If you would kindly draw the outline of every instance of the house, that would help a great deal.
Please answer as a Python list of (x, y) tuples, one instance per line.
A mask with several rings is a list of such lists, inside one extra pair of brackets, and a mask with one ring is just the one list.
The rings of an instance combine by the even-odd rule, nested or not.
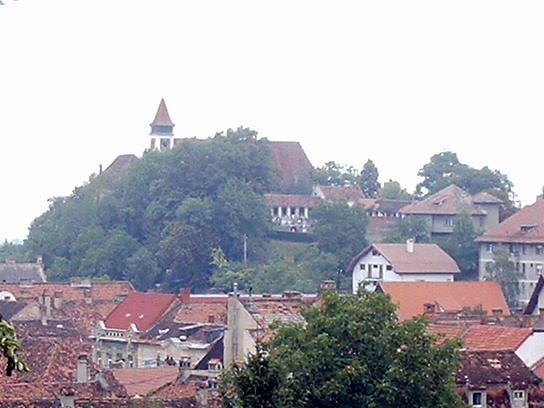
[(436, 244), (417, 244), (412, 240), (408, 240), (406, 244), (391, 244), (377, 243), (369, 245), (358, 254), (352, 258), (345, 271), (352, 275), (353, 293), (356, 293), (362, 283), (382, 281), (386, 282), (405, 281), (430, 281), (453, 282), (454, 278), (460, 271), (455, 261)]
[(407, 320), (420, 315), (426, 315), (432, 318), (442, 317), (446, 315), (453, 319), (459, 318), (466, 314), (475, 314), (491, 316), (496, 314), (508, 316), (509, 312), (507, 304), (499, 284), (493, 281), (472, 281), (438, 282), (421, 281), (405, 282), (391, 282), (383, 281), (378, 283), (377, 290), (389, 295), (392, 301), (398, 308), (397, 313), (400, 320)]
[(405, 216), (419, 216), (426, 220), (431, 230), (431, 234), (438, 235), (452, 233), (455, 221), (455, 217), (462, 214), (469, 214), (476, 230), (486, 231), (495, 226), (499, 223), (499, 209), (503, 201), (487, 193), (483, 192), (473, 196), (463, 190), (457, 186), (453, 184), (428, 197), (421, 201), (406, 205), (399, 212)]
[(311, 220), (310, 215), (312, 210), (321, 200), (320, 198), (308, 195), (286, 194), (264, 194), (265, 202), (270, 211), (271, 218), (274, 225), (292, 232), (308, 232), (311, 226)]
[(480, 279), (485, 279), (488, 274), (488, 267), (494, 260), (494, 252), (498, 246), (504, 246), (509, 250), (511, 257), (522, 277), (519, 281), (519, 303), (527, 304), (543, 271), (544, 263), (544, 199), (538, 198), (536, 202), (523, 208), (519, 211), (486, 232), (477, 239), (480, 245), (479, 260), (479, 273)]
[[(463, 399), (470, 407), (485, 408), (526, 408), (534, 406), (541, 406), (542, 400), (539, 386), (542, 381), (531, 369), (527, 367), (514, 351), (461, 351), (461, 366), (456, 373), (455, 380)], [(539, 405), (532, 405), (538, 401)]]
[(42, 257), (38, 257), (36, 263), (17, 263), (13, 260), (8, 258), (5, 263), (0, 263), (0, 283), (6, 284), (32, 283), (45, 282), (46, 278), (44, 270), (44, 265)]
[(413, 201), (405, 200), (381, 199), (372, 199), (366, 198), (359, 201), (360, 204), (364, 206), (368, 219), (368, 223), (366, 233), (367, 240), (371, 242), (383, 242), (387, 236), (391, 234), (400, 223), (405, 216), (399, 212), (401, 209), (411, 203)]
[(313, 189), (312, 195), (326, 201), (341, 201), (346, 202), (350, 207), (358, 203), (365, 198), (362, 191), (358, 185), (348, 186), (336, 186), (316, 185)]
[(148, 368), (182, 364), (192, 368), (200, 362), (217, 341), (222, 341), (226, 316), (226, 297), (197, 295), (193, 298), (188, 289), (184, 288), (179, 295), (158, 293), (143, 293), (133, 292), (122, 302), (102, 321), (98, 323), (93, 331), (94, 346), (93, 351), (93, 361), (101, 367), (134, 368)]
[(317, 299), (317, 295), (306, 295), (299, 292), (289, 291), (279, 295), (242, 295), (236, 291), (229, 294), (228, 303), (228, 323), (224, 339), (224, 361), (225, 367), (229, 367), (235, 362), (243, 361), (249, 353), (254, 352), (258, 340), (269, 339), (272, 333), (270, 326), (274, 321), (289, 322), (300, 322), (304, 320), (301, 313), (303, 307), (313, 304)]

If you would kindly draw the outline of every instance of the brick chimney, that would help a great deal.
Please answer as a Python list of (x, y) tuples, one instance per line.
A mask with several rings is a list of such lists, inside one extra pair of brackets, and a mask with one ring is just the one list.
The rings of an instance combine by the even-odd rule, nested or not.
[(77, 363), (76, 382), (79, 383), (87, 383), (89, 380), (89, 375), (88, 360), (87, 355), (80, 355), (78, 358)]
[(406, 249), (408, 253), (412, 253), (414, 252), (414, 248), (415, 240), (412, 238), (408, 239), (407, 238), (406, 245)]
[(89, 305), (90, 305), (93, 303), (92, 292), (90, 288), (85, 288), (83, 291), (84, 299), (85, 303)]
[(495, 307), (497, 308), (492, 308), (492, 314), (493, 316), (499, 318), (497, 317), (502, 317), (504, 312), (502, 308), (501, 308)]
[(63, 292), (59, 290), (55, 290), (53, 296), (53, 307), (56, 309), (58, 309), (62, 308), (63, 300)]
[(337, 286), (335, 281), (333, 280), (324, 280), (320, 282), (320, 293), (321, 293), (332, 291), (337, 291)]
[(430, 303), (426, 303), (422, 306), (424, 306), (424, 316), (429, 317), (433, 316), (436, 312), (436, 305), (433, 303), (428, 302)]
[(181, 288), (179, 294), (179, 298), (182, 303), (190, 303), (191, 292), (191, 288)]

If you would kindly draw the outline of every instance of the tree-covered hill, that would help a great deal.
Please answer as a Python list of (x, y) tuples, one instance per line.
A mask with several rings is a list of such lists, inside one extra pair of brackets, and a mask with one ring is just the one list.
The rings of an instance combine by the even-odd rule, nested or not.
[(197, 289), (208, 287), (212, 268), (211, 250), (220, 247), (230, 261), (242, 260), (244, 235), (247, 237), (249, 258), (259, 259), (265, 244), (268, 222), (268, 215), (261, 193), (272, 188), (275, 179), (269, 144), (265, 139), (257, 139), (256, 132), (242, 128), (204, 140), (184, 139), (175, 149), (165, 152), (148, 152), (140, 160), (128, 155), (119, 166), (112, 166), (83, 186), (76, 188), (69, 197), (61, 197), (50, 200), (49, 210), (33, 221), (24, 247), (30, 257), (43, 254), (50, 279), (65, 279), (77, 275), (131, 280), (138, 288), (145, 289), (159, 283), (166, 289), (176, 289), (181, 286), (191, 286)]

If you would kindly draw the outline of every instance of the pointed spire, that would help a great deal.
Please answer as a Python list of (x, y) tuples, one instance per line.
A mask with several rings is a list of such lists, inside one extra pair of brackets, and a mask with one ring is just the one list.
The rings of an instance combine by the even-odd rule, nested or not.
[(170, 117), (164, 98), (160, 102), (157, 112), (153, 121), (150, 125), (151, 127), (151, 134), (169, 135), (173, 135), (173, 127), (175, 126)]

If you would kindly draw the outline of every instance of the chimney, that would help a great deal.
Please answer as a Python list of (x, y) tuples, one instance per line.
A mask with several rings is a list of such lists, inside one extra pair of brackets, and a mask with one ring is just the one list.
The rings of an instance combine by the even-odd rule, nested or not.
[(503, 309), (501, 308), (492, 308), (492, 314), (493, 316), (498, 318), (503, 316)]
[(63, 292), (59, 290), (57, 290), (54, 292), (53, 299), (53, 306), (55, 309), (59, 309), (62, 307), (63, 301)]
[(436, 305), (433, 303), (425, 303), (424, 306), (424, 316), (429, 317), (433, 316), (436, 312)]
[(39, 304), (38, 309), (39, 309), (39, 313), (40, 321), (43, 326), (47, 326), (47, 320), (48, 322), (46, 308), (44, 304)]
[(213, 314), (209, 314), (208, 317), (208, 323), (213, 324), (215, 323), (215, 316)]
[(40, 266), (43, 270), (44, 266), (43, 258), (44, 257), (41, 256), (37, 257), (36, 264)]
[(102, 174), (103, 170), (103, 168), (102, 164), (99, 164), (99, 175)]
[(89, 305), (91, 305), (93, 302), (91, 289), (87, 288), (83, 290), (84, 299), (85, 303)]
[(412, 238), (408, 239), (407, 238), (406, 245), (406, 249), (408, 253), (413, 253), (414, 251), (414, 246), (415, 240)]
[(184, 303), (190, 303), (191, 293), (191, 288), (186, 287), (180, 289), (179, 297), (181, 302)]
[(51, 317), (51, 308), (52, 306), (51, 295), (47, 289), (43, 291), (43, 304), (45, 308), (45, 311), (47, 319), (50, 319)]
[(324, 280), (320, 282), (320, 293), (328, 292), (332, 291), (336, 292), (337, 290), (336, 281), (332, 280)]
[(79, 383), (87, 383), (89, 378), (89, 373), (87, 356), (85, 355), (80, 355), (77, 360), (77, 370), (76, 377), (77, 375), (76, 382)]

